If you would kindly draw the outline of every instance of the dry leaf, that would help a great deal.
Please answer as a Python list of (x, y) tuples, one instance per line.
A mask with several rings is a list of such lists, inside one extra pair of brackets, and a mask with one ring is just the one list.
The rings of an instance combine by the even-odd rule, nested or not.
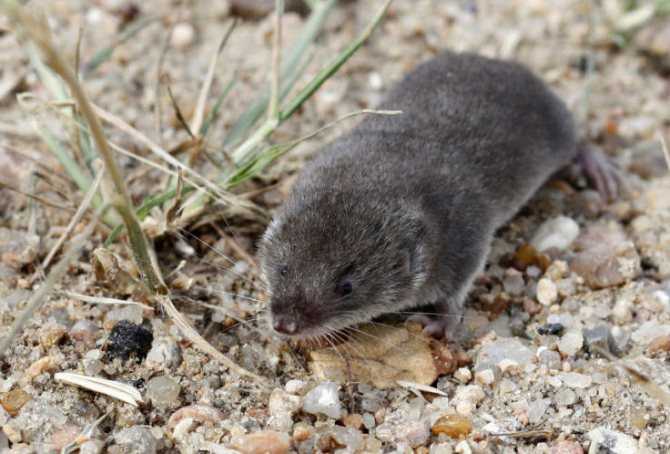
[(430, 346), (430, 338), (421, 332), (412, 332), (403, 326), (388, 326), (366, 325), (360, 328), (365, 333), (337, 346), (337, 352), (332, 348), (323, 348), (310, 352), (310, 369), (320, 382), (326, 380), (341, 382), (349, 380), (368, 383), (380, 388), (396, 387), (398, 381), (427, 385), (435, 381), (438, 375)]

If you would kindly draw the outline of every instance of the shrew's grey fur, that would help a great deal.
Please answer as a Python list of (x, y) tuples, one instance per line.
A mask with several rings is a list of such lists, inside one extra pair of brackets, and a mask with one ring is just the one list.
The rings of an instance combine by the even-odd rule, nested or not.
[(485, 261), (494, 231), (513, 216), (551, 174), (572, 161), (578, 152), (572, 117), (562, 102), (541, 81), (521, 65), (468, 54), (444, 53), (416, 68), (392, 89), (379, 108), (403, 111), (399, 116), (369, 116), (350, 132), (327, 146), (307, 165), (265, 235), (261, 245), (262, 266), (271, 294), (269, 318), (276, 330), (298, 337), (308, 337), (369, 320), (384, 313), (406, 310), (418, 305), (433, 304), (446, 316), (435, 319), (440, 330), (448, 332), (459, 319), (468, 290)]

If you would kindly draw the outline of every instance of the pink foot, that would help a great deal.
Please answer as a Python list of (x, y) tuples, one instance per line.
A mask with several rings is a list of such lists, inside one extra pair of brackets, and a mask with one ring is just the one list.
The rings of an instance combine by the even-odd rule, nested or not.
[(420, 323), (423, 327), (423, 332), (428, 335), (437, 339), (442, 339), (453, 338), (455, 328), (460, 322), (460, 318), (455, 316), (453, 317), (442, 317), (436, 314), (436, 316), (432, 317), (428, 315), (414, 315), (409, 317), (408, 321)]
[(583, 146), (576, 159), (586, 176), (605, 202), (609, 202), (614, 200), (626, 190), (626, 186), (619, 170), (613, 161), (603, 153), (588, 146)]

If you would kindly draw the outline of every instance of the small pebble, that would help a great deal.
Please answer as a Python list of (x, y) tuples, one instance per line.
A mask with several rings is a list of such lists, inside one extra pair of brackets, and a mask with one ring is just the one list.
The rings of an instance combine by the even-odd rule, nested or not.
[(176, 407), (179, 403), (179, 395), (182, 387), (173, 379), (167, 376), (158, 376), (149, 380), (146, 385), (146, 396), (151, 400), (153, 404), (159, 407)]
[(476, 404), (480, 402), (484, 399), (486, 395), (481, 386), (477, 385), (468, 385), (464, 386), (459, 386), (456, 391), (454, 398), (455, 401), (467, 401)]
[(508, 293), (513, 296), (519, 296), (523, 294), (525, 289), (525, 284), (523, 274), (519, 271), (513, 268), (510, 268), (505, 271), (505, 275), (502, 282), (504, 290)]
[(8, 413), (12, 416), (17, 416), (22, 407), (29, 401), (32, 399), (32, 396), (20, 388), (16, 388), (0, 395), (0, 404), (4, 409)]
[(550, 249), (566, 250), (579, 235), (580, 230), (579, 226), (572, 218), (561, 216), (556, 218), (545, 221), (538, 229), (530, 243), (540, 252)]
[(342, 418), (343, 424), (347, 427), (358, 430), (363, 426), (363, 417), (359, 414), (348, 414)]
[(558, 296), (558, 290), (555, 283), (547, 278), (542, 278), (537, 284), (537, 288), (536, 292), (537, 296), (537, 300), (542, 304), (546, 306), (553, 304), (557, 300)]
[(632, 436), (603, 427), (599, 427), (590, 431), (587, 436), (591, 441), (591, 445), (589, 449), (589, 454), (595, 454), (603, 452), (610, 454), (629, 454), (638, 452), (638, 443)]
[(579, 331), (570, 331), (562, 336), (558, 344), (558, 348), (561, 353), (566, 356), (575, 356), (581, 349), (583, 345), (584, 341), (583, 334)]
[(150, 428), (146, 426), (134, 426), (129, 428), (123, 429), (114, 435), (114, 441), (117, 446), (122, 447), (123, 451), (124, 452), (136, 454), (153, 454), (157, 452), (158, 444)]
[(502, 361), (506, 359), (514, 361), (520, 364), (527, 364), (531, 362), (534, 356), (534, 351), (527, 346), (518, 338), (500, 338), (483, 346), (477, 356), (475, 363), (475, 369), (480, 370), (487, 368), (494, 368)]
[(301, 403), (301, 398), (287, 392), (280, 388), (275, 388), (271, 393), (268, 405), (268, 409), (270, 413), (270, 419), (268, 422), (268, 427), (279, 432), (288, 432), (292, 428), (293, 422), (293, 415), (300, 409)]
[(334, 419), (338, 419), (343, 415), (343, 410), (338, 391), (338, 385), (332, 382), (322, 382), (306, 394), (302, 407), (304, 411), (311, 414), (323, 414)]
[(495, 381), (495, 376), (494, 372), (490, 369), (484, 369), (475, 373), (475, 381), (480, 384), (488, 386), (492, 385)]
[(560, 407), (565, 406), (571, 406), (577, 402), (577, 396), (575, 392), (571, 389), (563, 386), (560, 390), (553, 395), (553, 399), (555, 404)]
[(580, 275), (592, 289), (597, 289), (618, 286), (637, 277), (641, 272), (640, 258), (633, 243), (627, 239), (623, 229), (617, 224), (612, 225), (595, 225), (590, 227), (579, 239), (577, 243), (580, 251), (573, 259), (570, 265), (573, 271)]
[(287, 434), (274, 431), (261, 431), (236, 437), (231, 441), (231, 447), (243, 454), (285, 454), (289, 452), (290, 446), (290, 438)]
[(582, 374), (574, 372), (568, 372), (560, 374), (560, 378), (565, 385), (574, 388), (580, 388), (578, 389), (588, 388), (592, 383), (592, 377), (589, 375)]
[(538, 399), (529, 403), (528, 410), (528, 422), (533, 425), (539, 424), (546, 415), (548, 409), (550, 405), (550, 399)]
[(583, 448), (578, 442), (566, 440), (562, 440), (551, 446), (550, 454), (584, 454)]
[(642, 324), (638, 329), (633, 332), (631, 337), (634, 342), (643, 345), (647, 345), (660, 336), (666, 336), (670, 335), (670, 325), (666, 324), (660, 324), (655, 320), (651, 320)]
[(161, 337), (154, 340), (150, 350), (147, 355), (145, 363), (147, 367), (151, 367), (160, 370), (167, 370), (178, 367), (181, 361), (181, 352), (179, 346), (175, 340), (170, 337)]
[(307, 387), (307, 382), (300, 380), (296, 379), (292, 379), (285, 384), (284, 388), (288, 393), (293, 394), (299, 395), (303, 394)]
[(546, 365), (548, 369), (553, 370), (560, 370), (561, 366), (561, 358), (559, 353), (555, 351), (545, 349), (538, 354), (538, 358), (541, 364)]
[(195, 39), (195, 29), (192, 24), (184, 22), (175, 25), (174, 29), (170, 38), (170, 42), (173, 47), (180, 50), (184, 50), (190, 47), (193, 43)]
[(648, 353), (654, 354), (662, 352), (666, 352), (670, 351), (670, 335), (663, 335), (655, 338), (649, 343), (648, 348)]
[(472, 449), (469, 444), (466, 440), (463, 440), (456, 445), (455, 452), (458, 454), (472, 454)]
[(468, 383), (472, 378), (472, 374), (470, 370), (465, 367), (464, 367), (457, 369), (454, 373), (454, 378), (455, 378), (459, 381), (464, 384)]
[(467, 437), (472, 430), (472, 424), (469, 418), (457, 415), (445, 415), (437, 420), (431, 429), (432, 434), (436, 436), (443, 434), (453, 438), (458, 439)]
[(83, 342), (88, 345), (94, 345), (98, 337), (100, 329), (96, 324), (88, 320), (79, 320), (71, 328), (69, 333), (70, 337), (76, 340)]

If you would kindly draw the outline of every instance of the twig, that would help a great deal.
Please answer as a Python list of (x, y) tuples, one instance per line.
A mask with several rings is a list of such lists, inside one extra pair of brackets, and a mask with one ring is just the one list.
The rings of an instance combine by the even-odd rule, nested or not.
[(275, 12), (274, 31), (272, 55), (272, 69), (271, 92), (271, 97), (268, 112), (268, 119), (279, 123), (280, 119), (279, 111), (281, 58), (282, 34), (282, 17), (284, 10), (284, 0), (275, 0)]
[(86, 211), (89, 207), (97, 191), (104, 174), (104, 169), (100, 169), (93, 183), (87, 192), (79, 207), (66, 228), (56, 243), (52, 248), (42, 263), (41, 267), (44, 271), (46, 269), (57, 252), (74, 229), (77, 224), (81, 219)]
[(83, 247), (96, 225), (98, 215), (101, 210), (98, 210), (94, 219), (83, 233), (74, 239), (70, 248), (61, 259), (53, 268), (40, 287), (33, 294), (29, 300), (24, 310), (14, 323), (8, 334), (4, 337), (0, 343), (0, 357), (3, 357), (8, 347), (20, 333), (25, 325), (32, 315), (44, 302), (47, 296), (52, 290), (56, 283), (60, 281), (67, 271), (69, 267), (70, 263)]
[(69, 298), (75, 299), (83, 302), (95, 304), (120, 305), (127, 305), (138, 306), (146, 310), (154, 311), (154, 308), (145, 304), (130, 300), (121, 300), (113, 298), (105, 297), (100, 297), (90, 296), (68, 291), (65, 291), (60, 293)]

